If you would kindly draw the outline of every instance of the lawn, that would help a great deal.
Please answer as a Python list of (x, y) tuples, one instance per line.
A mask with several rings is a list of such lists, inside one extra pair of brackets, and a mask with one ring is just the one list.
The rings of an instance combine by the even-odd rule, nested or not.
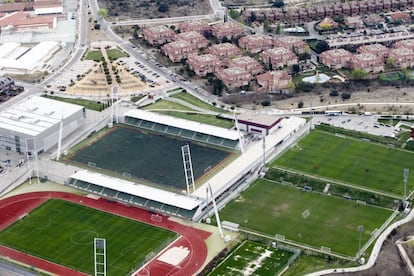
[[(358, 249), (358, 225), (363, 225), (364, 229), (362, 237), (363, 243), (367, 242), (373, 231), (382, 225), (392, 212), (388, 210), (367, 205), (356, 205), (355, 201), (346, 200), (342, 198), (310, 192), (306, 192), (291, 186), (285, 186), (265, 180), (259, 178), (252, 186), (224, 208), (220, 214), (222, 219), (237, 223), (244, 227), (273, 236), (277, 234), (284, 235), (288, 239), (317, 247), (324, 246), (329, 247), (333, 251), (354, 257)], [(303, 213), (309, 209), (309, 215), (304, 218)]]
[(293, 256), (293, 253), (281, 250), (262, 244), (250, 241), (245, 241), (227, 258), (221, 263), (217, 267), (214, 271), (208, 275), (243, 275), (243, 273), (248, 271), (252, 273), (247, 275), (273, 276), (277, 274), (287, 263), (290, 257)]
[(93, 60), (99, 62), (103, 56), (101, 51), (99, 50), (91, 50), (90, 52), (89, 50), (85, 58), (87, 60)]
[(158, 112), (167, 115), (171, 116), (185, 119), (202, 123), (216, 126), (229, 129), (234, 126), (233, 122), (229, 120), (220, 119), (218, 118), (214, 115), (209, 115), (197, 113), (180, 112), (174, 111), (156, 111)]
[(179, 103), (174, 102), (165, 100), (159, 100), (154, 103), (143, 108), (144, 110), (153, 111), (166, 110), (170, 110), (189, 111), (194, 111), (194, 110)]
[[(414, 153), (396, 149), (389, 148), (385, 145), (380, 145), (353, 139), (343, 138), (318, 131), (313, 131), (303, 139), (297, 145), (275, 161), (269, 166), (280, 166), (293, 169), (307, 173), (341, 181), (353, 184), (357, 186), (364, 187), (397, 195), (403, 195), (403, 172), (404, 168), (408, 168), (414, 172)], [(408, 181), (409, 190), (413, 188), (413, 181)]]
[(69, 103), (75, 104), (83, 106), (88, 109), (98, 111), (102, 111), (100, 110), (104, 109), (104, 105), (100, 102), (79, 98), (67, 98), (55, 96), (47, 95), (41, 95), (44, 97), (51, 99)]
[(125, 53), (118, 49), (107, 49), (106, 52), (109, 59), (110, 60), (117, 60), (119, 58), (126, 57), (127, 55)]
[(182, 92), (171, 96), (174, 98), (180, 99), (193, 105), (207, 110), (219, 113), (223, 113), (223, 110), (220, 109), (212, 105), (205, 102), (190, 94), (186, 92)]
[(145, 224), (79, 205), (61, 200), (49, 200), (21, 220), (16, 222), (0, 233), (0, 244), (7, 246), (70, 268), (90, 274), (94, 274), (93, 240), (97, 237), (106, 239), (107, 255), (107, 275), (126, 275), (130, 273), (132, 268), (142, 264), (145, 260), (145, 256), (153, 251), (162, 249), (176, 237), (175, 233)]

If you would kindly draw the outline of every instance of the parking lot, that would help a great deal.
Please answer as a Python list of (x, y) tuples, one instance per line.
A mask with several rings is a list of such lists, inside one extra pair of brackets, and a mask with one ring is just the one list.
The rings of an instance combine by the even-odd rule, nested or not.
[(147, 67), (139, 61), (133, 58), (123, 58), (119, 60), (116, 62), (120, 65), (124, 66), (126, 70), (150, 84), (150, 87), (155, 87), (156, 85), (160, 85), (170, 82), (156, 72)]
[(347, 129), (369, 133), (375, 135), (389, 137), (395, 137), (397, 133), (400, 131), (390, 124), (378, 123), (378, 117), (374, 115), (367, 116), (363, 115), (345, 115), (333, 116), (319, 115), (315, 115), (311, 121), (315, 124), (324, 123), (343, 128)]

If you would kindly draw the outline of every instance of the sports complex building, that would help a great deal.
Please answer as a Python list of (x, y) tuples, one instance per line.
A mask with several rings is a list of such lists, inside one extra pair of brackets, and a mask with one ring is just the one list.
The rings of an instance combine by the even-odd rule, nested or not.
[(41, 153), (48, 150), (58, 144), (59, 132), (62, 124), (62, 140), (79, 128), (83, 123), (85, 119), (85, 110), (83, 106), (66, 103), (41, 97), (35, 96), (24, 100), (0, 113), (0, 147), (9, 150), (15, 151), (21, 153)]
[[(221, 148), (234, 153), (232, 159), (226, 162), (219, 160), (212, 164), (212, 174), (208, 174), (209, 168), (202, 172), (200, 177), (196, 177), (195, 185), (187, 193), (183, 187), (179, 190), (164, 189), (158, 185), (148, 185), (145, 181), (135, 178), (130, 178), (130, 173), (122, 173), (122, 179), (106, 175), (103, 171), (95, 172), (99, 165), (94, 164), (91, 169), (78, 171), (69, 178), (67, 185), (81, 190), (130, 205), (134, 205), (155, 212), (162, 213), (196, 221), (204, 218), (207, 213), (212, 211), (212, 199), (206, 187), (210, 186), (217, 203), (222, 205), (236, 196), (240, 191), (246, 187), (248, 178), (260, 173), (264, 161), (273, 157), (278, 151), (278, 146), (302, 128), (306, 122), (303, 118), (293, 117), (281, 118), (277, 116), (270, 116), (269, 131), (265, 139), (244, 145), (237, 131), (222, 128), (141, 110), (131, 110), (126, 112), (121, 120), (126, 126), (135, 128), (141, 131), (155, 133), (160, 136), (165, 136), (184, 144), (192, 142), (207, 148)], [(178, 174), (180, 178), (185, 179), (184, 172), (184, 159), (179, 153), (178, 157), (173, 157), (173, 162), (180, 166), (175, 169), (166, 169), (169, 175)], [(128, 143), (130, 151), (136, 151), (139, 156), (141, 150), (133, 148), (132, 142), (124, 138), (119, 143)], [(154, 161), (152, 163), (140, 166), (164, 167), (164, 161)], [(116, 143), (112, 140), (111, 144), (107, 144), (107, 149), (111, 151)], [(107, 158), (100, 156), (97, 161)], [(139, 134), (131, 134), (138, 139)], [(161, 152), (157, 152), (158, 155), (166, 155)], [(112, 159), (119, 158), (111, 154)], [(118, 161), (125, 163), (127, 159)], [(195, 172), (197, 165), (193, 163)], [(89, 153), (90, 158), (95, 154)], [(151, 155), (150, 151), (144, 154)], [(209, 155), (208, 151), (205, 155)]]

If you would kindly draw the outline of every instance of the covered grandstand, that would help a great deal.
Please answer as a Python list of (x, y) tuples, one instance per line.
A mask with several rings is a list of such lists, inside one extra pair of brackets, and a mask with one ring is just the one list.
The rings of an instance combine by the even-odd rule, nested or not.
[(126, 124), (160, 133), (168, 135), (181, 137), (190, 140), (222, 147), (234, 149), (237, 149), (239, 144), (239, 135), (237, 131), (187, 120), (155, 113), (136, 109), (135, 110), (131, 110), (124, 114), (124, 119)]
[(202, 201), (198, 199), (163, 190), (108, 176), (99, 173), (83, 170), (75, 173), (69, 178), (68, 185), (77, 189), (90, 193), (96, 194), (108, 199), (118, 201), (129, 205), (133, 205), (153, 211), (184, 218), (191, 219), (195, 216), (200, 215)]

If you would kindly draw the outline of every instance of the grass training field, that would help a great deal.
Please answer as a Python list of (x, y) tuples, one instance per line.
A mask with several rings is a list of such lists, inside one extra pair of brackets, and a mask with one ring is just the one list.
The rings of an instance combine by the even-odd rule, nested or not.
[(202, 146), (186, 141), (173, 139), (163, 136), (143, 133), (138, 130), (125, 127), (117, 127), (110, 131), (104, 136), (88, 146), (75, 152), (69, 159), (73, 161), (85, 164), (92, 162), (96, 164), (96, 167), (116, 172), (121, 174), (127, 173), (134, 177), (175, 189), (186, 189), (185, 177), (182, 158), (181, 147), (189, 143), (190, 147), (192, 162), (195, 181), (229, 156), (230, 152)]
[[(396, 149), (388, 148), (384, 146), (352, 139), (344, 138), (318, 131), (313, 131), (303, 139), (297, 145), (271, 164), (271, 167), (275, 165), (293, 169), (307, 173), (341, 181), (364, 187), (397, 195), (402, 195), (404, 187), (403, 178), (403, 172), (404, 168), (408, 168), (414, 172), (414, 153)], [(409, 190), (414, 187), (413, 181), (409, 177), (408, 186)]]
[(16, 222), (0, 233), (0, 240), (1, 244), (76, 270), (90, 274), (94, 274), (93, 240), (98, 237), (106, 239), (107, 265), (107, 275), (127, 275), (131, 270), (145, 261), (145, 256), (155, 250), (160, 250), (177, 237), (173, 232), (96, 210), (83, 206), (60, 200), (49, 200), (21, 220)]
[[(363, 244), (369, 239), (372, 232), (383, 224), (392, 212), (388, 210), (367, 205), (356, 205), (355, 201), (349, 201), (342, 198), (310, 192), (306, 192), (291, 186), (285, 186), (265, 180), (259, 179), (236, 199), (227, 205), (220, 213), (221, 219), (237, 223), (241, 226), (273, 236), (277, 234), (284, 235), (288, 239), (317, 247), (323, 246), (330, 247), (332, 251), (350, 256), (354, 256), (358, 250), (358, 225), (363, 225), (364, 231), (362, 238)], [(304, 215), (307, 209), (309, 212), (308, 216)]]
[(293, 256), (293, 253), (281, 250), (262, 244), (250, 241), (245, 241), (228, 257), (221, 263), (217, 267), (214, 271), (208, 275), (222, 275), (220, 276), (229, 275), (242, 275), (246, 272), (251, 272), (248, 275), (272, 276), (277, 274), (287, 263), (290, 257)]

